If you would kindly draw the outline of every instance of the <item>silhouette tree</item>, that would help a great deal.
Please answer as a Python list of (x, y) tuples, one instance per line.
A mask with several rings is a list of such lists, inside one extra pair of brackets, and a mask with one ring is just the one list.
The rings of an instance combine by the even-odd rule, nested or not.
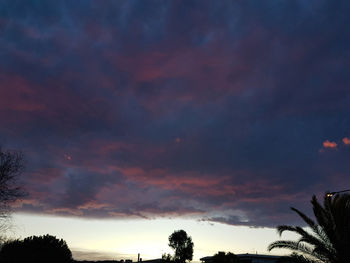
[(239, 258), (234, 254), (230, 252), (229, 252), (225, 254), (225, 252), (219, 252), (212, 257), (212, 262), (215, 263), (237, 263), (239, 262)]
[(177, 230), (179, 231), (174, 231), (169, 237), (169, 246), (175, 250), (174, 253), (173, 260), (178, 263), (185, 263), (187, 259), (190, 262), (193, 258), (193, 249), (194, 245), (191, 237), (187, 235), (187, 233), (183, 230)]
[(173, 258), (170, 254), (164, 253), (163, 255), (162, 253), (162, 258), (163, 262), (169, 262), (167, 263), (172, 262), (173, 262)]
[(46, 262), (55, 263), (64, 263), (73, 262), (72, 256), (71, 252), (66, 243), (63, 239), (58, 239), (54, 236), (48, 235), (42, 236), (34, 236), (28, 237), (23, 240), (17, 240), (6, 242), (3, 246), (0, 252), (0, 262), (4, 263), (23, 262), (29, 262), (42, 263)]
[(0, 233), (6, 230), (7, 226), (6, 221), (9, 217), (10, 213), (10, 204), (14, 201), (23, 196), (24, 194), (20, 187), (16, 186), (16, 181), (21, 173), (23, 169), (23, 156), (21, 152), (17, 152), (3, 151), (0, 147)]
[(311, 202), (316, 220), (316, 222), (295, 208), (290, 208), (294, 211), (305, 221), (311, 230), (311, 232), (303, 229), (303, 227), (283, 225), (276, 227), (280, 235), (285, 231), (290, 231), (298, 234), (301, 238), (296, 241), (288, 241), (282, 240), (276, 241), (269, 245), (268, 250), (270, 251), (276, 248), (286, 248), (295, 252), (291, 257), (296, 261), (301, 262), (318, 263), (322, 262), (327, 263), (344, 263), (349, 261), (350, 257), (350, 195), (346, 194), (338, 195), (331, 197), (324, 195), (323, 207), (313, 195)]

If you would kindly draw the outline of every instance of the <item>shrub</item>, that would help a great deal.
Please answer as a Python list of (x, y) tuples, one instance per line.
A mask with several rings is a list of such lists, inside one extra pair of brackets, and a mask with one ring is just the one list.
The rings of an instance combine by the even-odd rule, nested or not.
[(54, 236), (48, 235), (42, 236), (34, 236), (28, 237), (23, 240), (16, 240), (5, 242), (0, 252), (0, 262), (5, 263), (12, 263), (31, 262), (42, 263), (46, 262), (55, 263), (67, 263), (73, 262), (72, 256), (71, 252), (66, 243), (63, 239), (58, 239)]

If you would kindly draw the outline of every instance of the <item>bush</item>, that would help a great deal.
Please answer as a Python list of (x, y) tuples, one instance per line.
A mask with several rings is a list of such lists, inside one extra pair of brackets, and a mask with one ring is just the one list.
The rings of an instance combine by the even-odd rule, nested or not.
[(58, 239), (54, 236), (48, 235), (42, 236), (34, 236), (28, 237), (23, 240), (16, 240), (5, 242), (0, 252), (0, 262), (5, 263), (20, 263), (29, 262), (42, 263), (46, 262), (55, 263), (69, 263), (73, 262), (72, 256), (71, 252), (66, 243), (63, 239)]

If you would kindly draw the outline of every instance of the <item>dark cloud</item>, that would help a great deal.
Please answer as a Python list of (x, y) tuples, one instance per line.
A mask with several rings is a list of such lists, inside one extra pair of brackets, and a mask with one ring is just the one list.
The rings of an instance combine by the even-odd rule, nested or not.
[(350, 181), (348, 174), (350, 149), (346, 140), (350, 135), (349, 53), (350, 40), (347, 27), (350, 19), (346, 11), (350, 8), (349, 2), (307, 1), (280, 2), (272, 1), (202, 1), (158, 1), (104, 1), (97, 4), (92, 1), (63, 1), (52, 3), (11, 1), (0, 3), (0, 92), (0, 139), (4, 147), (22, 149), (27, 159), (27, 170), (22, 179), (30, 194), (17, 208), (22, 211), (88, 217), (141, 217), (145, 218), (185, 216), (236, 225), (267, 226), (295, 221), (290, 216), (289, 206), (307, 209), (312, 193), (320, 195), (329, 190), (342, 190)]

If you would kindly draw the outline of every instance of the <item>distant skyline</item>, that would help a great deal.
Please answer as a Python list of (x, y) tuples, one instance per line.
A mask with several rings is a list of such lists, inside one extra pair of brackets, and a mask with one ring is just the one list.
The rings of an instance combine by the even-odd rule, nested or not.
[[(146, 225), (153, 221), (164, 225), (161, 241), (175, 229), (172, 222), (187, 222), (201, 233), (203, 254), (222, 249), (219, 241), (209, 238), (224, 227), (226, 235), (245, 237), (241, 230), (255, 230), (261, 247), (265, 246), (263, 228), (277, 238), (273, 228), (280, 224), (299, 224), (300, 220), (289, 210), (290, 205), (310, 214), (310, 198), (314, 194), (321, 198), (326, 191), (336, 191), (350, 188), (350, 33), (349, 1), (298, 0), (192, 1), (33, 1), (0, 1), (0, 146), (23, 151), (27, 164), (21, 180), (29, 195), (14, 207), (15, 221), (27, 227), (14, 231), (16, 235), (39, 233), (41, 228), (52, 234), (50, 229), (62, 229), (66, 233), (59, 238), (75, 240), (70, 243), (82, 250), (102, 246), (110, 248), (111, 253), (124, 253), (113, 241), (96, 244), (84, 234), (88, 228), (71, 228), (74, 238), (64, 230), (69, 222), (80, 225), (90, 224), (107, 235), (106, 226), (115, 221), (115, 228), (129, 223), (135, 229), (144, 224), (156, 236), (161, 232), (156, 225)], [(144, 236), (137, 247), (148, 248), (149, 243)], [(236, 240), (228, 238), (234, 253)], [(160, 246), (155, 251), (168, 244), (166, 238)], [(127, 239), (134, 240), (138, 235), (134, 233)], [(240, 244), (245, 249), (250, 249), (250, 245)]]

